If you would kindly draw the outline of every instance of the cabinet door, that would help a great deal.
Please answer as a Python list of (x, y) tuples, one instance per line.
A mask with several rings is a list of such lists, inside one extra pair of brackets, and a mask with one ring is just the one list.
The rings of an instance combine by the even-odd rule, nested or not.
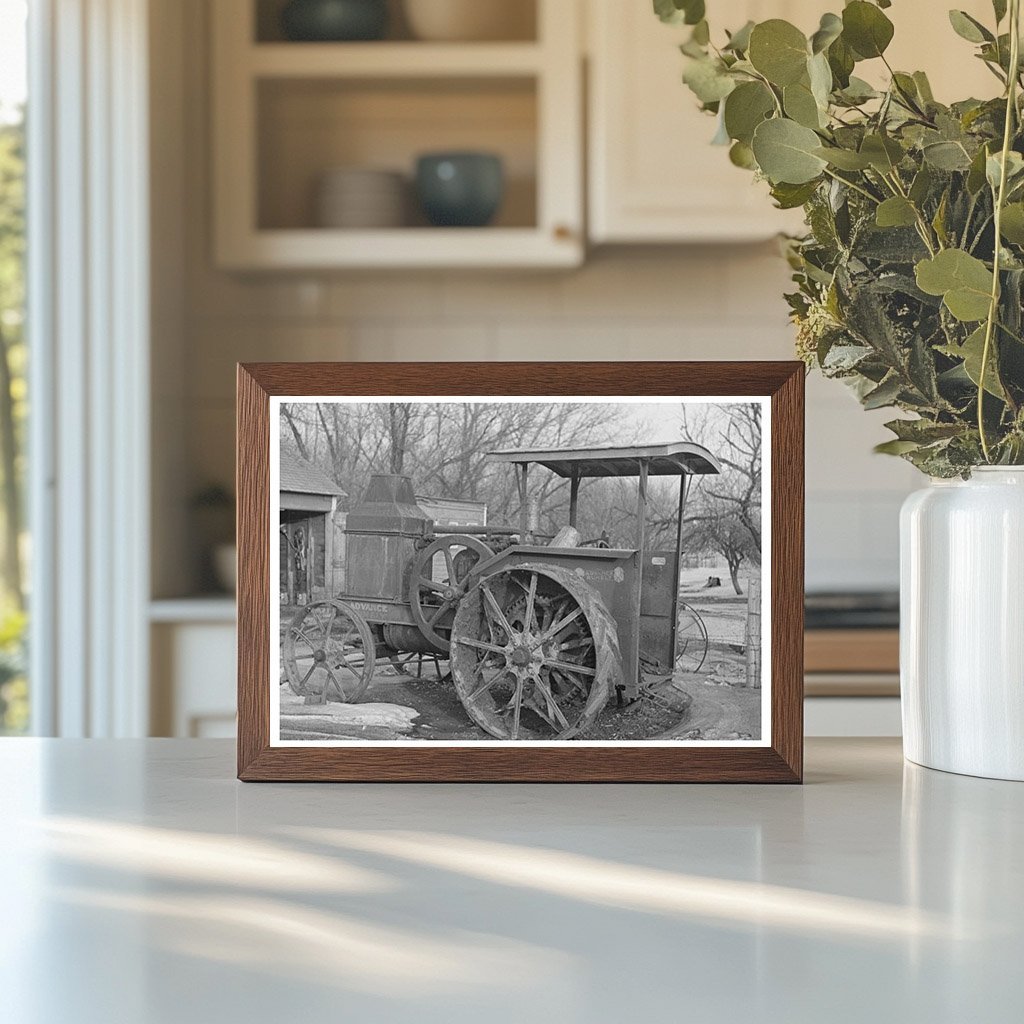
[[(803, 222), (798, 212), (777, 212), (767, 197), (767, 187), (730, 163), (725, 148), (709, 145), (716, 128), (714, 120), (700, 113), (680, 78), (684, 63), (677, 46), (689, 32), (686, 27), (660, 24), (649, 0), (587, 0), (590, 31), (590, 92), (589, 201), (590, 235), (593, 242), (701, 242), (766, 238), (780, 231), (799, 231)], [(973, 56), (973, 46), (956, 36), (949, 25), (946, 7), (929, 0), (901, 0), (886, 12), (895, 23), (897, 33), (888, 56), (896, 68), (927, 70), (939, 100), (996, 95), (999, 85)], [(708, 0), (708, 16), (717, 39), (724, 28), (737, 29), (748, 19), (785, 18), (811, 34), (824, 10), (840, 11), (843, 3), (824, 0)], [(957, 4), (988, 24), (993, 20), (990, 0), (967, 0)], [(877, 83), (888, 76), (880, 61), (862, 63), (857, 73)]]
[[(727, 148), (710, 144), (717, 127), (714, 119), (698, 111), (695, 99), (680, 79), (685, 62), (678, 49), (690, 29), (660, 24), (648, 0), (589, 0), (590, 56), (589, 229), (593, 242), (703, 242), (760, 239), (801, 227), (800, 216), (774, 210), (764, 183), (754, 183), (751, 174), (730, 164)], [(821, 11), (823, 0), (736, 0), (715, 4), (708, 4), (713, 33), (738, 28), (747, 20), (780, 16), (817, 25), (817, 15), (799, 18), (798, 6)]]

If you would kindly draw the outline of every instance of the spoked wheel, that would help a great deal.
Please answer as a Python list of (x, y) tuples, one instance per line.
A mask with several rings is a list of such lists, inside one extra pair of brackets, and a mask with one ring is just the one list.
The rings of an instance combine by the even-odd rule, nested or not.
[(354, 704), (362, 697), (373, 675), (375, 658), (375, 644), (368, 623), (353, 609), (342, 601), (326, 601), (312, 604), (300, 611), (286, 630), (283, 650), (286, 675), (293, 691), (310, 703), (324, 703), (328, 700)]
[(709, 637), (704, 621), (696, 610), (684, 603), (678, 605), (676, 641), (675, 671), (695, 673), (700, 671), (706, 659), (709, 648)]
[(441, 651), (447, 653), (450, 649), (450, 637), (455, 608), (465, 591), (469, 573), (477, 564), (493, 555), (491, 548), (471, 535), (451, 535), (436, 539), (418, 554), (414, 563), (410, 583), (410, 602), (413, 616), (421, 632)]
[(506, 740), (570, 739), (588, 730), (623, 678), (615, 624), (596, 591), (570, 572), (548, 566), (528, 564), (490, 574), (473, 587), (459, 604), (453, 623), (451, 667), (456, 690), (471, 719), (491, 735)]

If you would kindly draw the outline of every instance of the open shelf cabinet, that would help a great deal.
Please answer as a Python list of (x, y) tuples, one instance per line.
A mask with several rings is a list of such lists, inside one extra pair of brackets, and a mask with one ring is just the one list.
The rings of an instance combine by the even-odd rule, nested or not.
[[(574, 267), (583, 259), (582, 69), (577, 5), (563, 0), (536, 0), (534, 38), (478, 43), (430, 43), (401, 38), (355, 43), (305, 43), (282, 41), (273, 34), (275, 8), (256, 0), (220, 0), (212, 7), (214, 108), (212, 122), (215, 258), (220, 267), (239, 270), (416, 267)], [(414, 165), (419, 154), (442, 151), (483, 151), (501, 155), (507, 183), (501, 209), (491, 224), (481, 228), (438, 228), (428, 225), (413, 197)], [(401, 227), (350, 230), (317, 226), (314, 197), (321, 175), (342, 166), (399, 172), (408, 179), (408, 212)]]

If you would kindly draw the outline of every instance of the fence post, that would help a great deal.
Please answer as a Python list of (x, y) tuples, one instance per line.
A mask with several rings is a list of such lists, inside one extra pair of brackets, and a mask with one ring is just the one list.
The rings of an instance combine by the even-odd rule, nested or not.
[(751, 576), (748, 581), (746, 635), (746, 687), (761, 688), (761, 576)]

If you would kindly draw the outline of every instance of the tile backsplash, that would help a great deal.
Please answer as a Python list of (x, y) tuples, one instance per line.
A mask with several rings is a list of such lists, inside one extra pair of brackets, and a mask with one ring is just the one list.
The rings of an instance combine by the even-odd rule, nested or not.
[[(650, 248), (598, 253), (579, 271), (549, 273), (408, 272), (314, 277), (234, 277), (213, 271), (203, 259), (190, 260), (185, 289), (185, 332), (189, 370), (184, 379), (186, 461), (195, 485), (232, 478), (234, 362), (291, 359), (417, 360), (774, 359), (792, 358), (792, 333), (781, 296), (787, 285), (787, 268), (770, 243), (760, 247)], [(865, 414), (839, 384), (808, 378), (807, 433), (807, 578), (809, 589), (896, 587), (898, 511), (903, 498), (917, 484), (915, 471), (897, 460), (871, 454), (872, 445), (885, 438), (885, 413)]]

